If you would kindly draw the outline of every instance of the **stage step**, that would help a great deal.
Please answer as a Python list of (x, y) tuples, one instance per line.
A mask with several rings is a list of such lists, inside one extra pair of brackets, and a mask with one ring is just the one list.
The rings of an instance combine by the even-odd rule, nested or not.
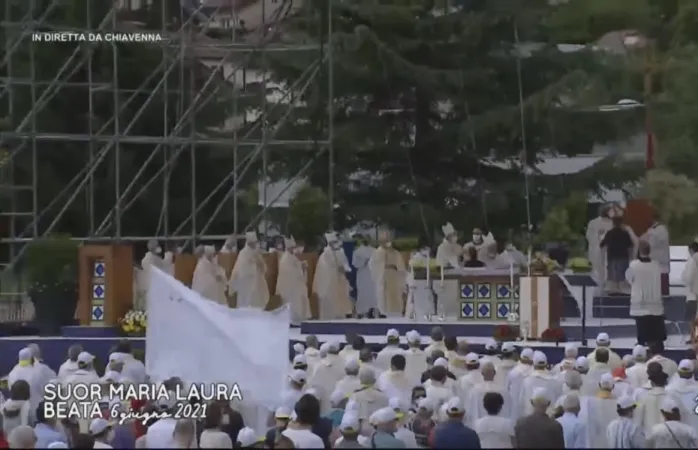
[[(594, 318), (617, 319), (630, 319), (630, 295), (610, 295), (608, 296), (598, 296), (593, 298), (592, 314)], [(671, 320), (682, 321), (685, 319), (686, 302), (686, 296), (665, 296), (663, 300), (664, 302), (665, 316)]]
[(66, 338), (117, 338), (121, 336), (121, 334), (118, 327), (105, 327), (83, 326), (63, 326), (61, 335)]

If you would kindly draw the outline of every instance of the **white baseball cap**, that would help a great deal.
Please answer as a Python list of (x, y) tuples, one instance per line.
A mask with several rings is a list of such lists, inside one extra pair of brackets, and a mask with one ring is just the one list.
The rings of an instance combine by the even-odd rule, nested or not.
[(370, 416), (369, 421), (372, 424), (377, 425), (389, 423), (397, 420), (398, 418), (397, 414), (392, 408), (388, 407), (384, 407), (376, 411)]
[(678, 370), (682, 372), (693, 373), (695, 368), (694, 363), (690, 360), (686, 359), (682, 359), (684, 360), (681, 360), (678, 366)]
[(661, 404), (660, 409), (660, 410), (664, 412), (671, 413), (675, 410), (679, 410), (679, 406), (675, 400), (668, 396), (665, 396)]
[(32, 352), (30, 348), (22, 348), (18, 353), (18, 360), (21, 361), (31, 361), (33, 357)]
[(102, 418), (95, 418), (90, 422), (89, 429), (89, 433), (94, 436), (102, 433), (110, 427), (110, 425), (108, 421)]
[(290, 377), (291, 380), (297, 383), (302, 383), (306, 381), (307, 379), (307, 375), (305, 371), (300, 369), (296, 369), (291, 372)]
[(545, 354), (543, 352), (539, 351), (535, 351), (533, 354), (533, 361), (534, 365), (539, 366), (543, 366), (547, 365), (547, 358)]
[(581, 356), (577, 358), (575, 363), (574, 368), (578, 370), (588, 370), (589, 368), (589, 363), (587, 358), (583, 356)]
[(299, 354), (294, 357), (293, 361), (293, 365), (294, 367), (308, 364), (307, 359), (304, 354)]
[(447, 359), (443, 358), (438, 358), (434, 363), (433, 365), (436, 367), (440, 366), (443, 367), (448, 367), (448, 363)]
[(543, 402), (550, 403), (549, 393), (548, 392), (545, 388), (539, 387), (535, 388), (532, 394), (531, 399), (532, 402)]
[(647, 350), (645, 346), (641, 345), (637, 345), (633, 348), (632, 352), (632, 356), (636, 358), (645, 358), (647, 355)]
[(618, 408), (622, 409), (626, 409), (637, 406), (635, 401), (632, 397), (628, 395), (623, 395), (625, 396), (621, 396), (617, 401), (617, 404)]
[(603, 389), (610, 390), (612, 390), (615, 384), (614, 378), (612, 374), (610, 373), (603, 373), (600, 378), (599, 382), (599, 386)]
[(121, 363), (125, 362), (125, 355), (122, 353), (118, 352), (114, 352), (109, 355), (109, 362), (114, 362)]
[(341, 432), (359, 432), (359, 419), (357, 415), (353, 413), (345, 413), (342, 418), (339, 428)]
[(472, 352), (471, 352), (466, 355), (464, 359), (466, 364), (471, 365), (479, 362), (479, 357), (476, 353)]
[(406, 335), (407, 341), (411, 343), (416, 343), (421, 342), (421, 337), (420, 333), (415, 330), (410, 330)]
[(406, 409), (402, 403), (401, 399), (396, 397), (394, 397), (389, 399), (389, 407), (391, 407), (396, 413), (398, 417), (398, 418), (402, 418)]
[(239, 431), (238, 435), (236, 440), (240, 443), (242, 447), (250, 447), (255, 444), (260, 440), (255, 431), (252, 428), (246, 427)]
[(330, 347), (330, 343), (326, 342), (322, 344), (321, 345), (319, 349), (320, 352), (325, 354), (329, 353)]
[(484, 348), (487, 350), (496, 350), (498, 346), (497, 341), (493, 339), (490, 339), (485, 343)]
[(604, 332), (598, 334), (596, 339), (596, 343), (600, 345), (606, 345), (610, 344), (610, 338), (608, 334)]
[(290, 419), (292, 412), (290, 408), (284, 406), (280, 406), (282, 407), (277, 408), (274, 415), (275, 419)]
[(418, 408), (427, 410), (428, 411), (434, 411), (436, 406), (433, 400), (429, 398), (425, 397), (418, 399), (417, 406)]
[(501, 347), (501, 352), (505, 354), (509, 354), (514, 352), (516, 348), (513, 342), (504, 342)]
[(296, 354), (302, 354), (305, 350), (305, 348), (303, 344), (298, 342), (293, 345), (293, 349)]
[(345, 369), (351, 371), (355, 371), (359, 370), (360, 366), (360, 362), (356, 359), (351, 359), (345, 360)]
[(389, 338), (399, 338), (400, 334), (396, 329), (389, 329), (386, 334), (386, 337)]
[(532, 360), (534, 353), (532, 349), (530, 348), (525, 348), (521, 351), (520, 355), (520, 359), (524, 360)]
[(83, 351), (78, 356), (77, 360), (79, 363), (83, 363), (87, 364), (88, 363), (92, 363), (94, 359), (93, 355), (87, 352)]
[(452, 397), (446, 404), (446, 413), (449, 415), (455, 415), (464, 414), (465, 410), (459, 397)]
[(334, 341), (329, 343), (329, 352), (337, 352), (341, 349), (341, 345), (339, 342), (335, 341)]

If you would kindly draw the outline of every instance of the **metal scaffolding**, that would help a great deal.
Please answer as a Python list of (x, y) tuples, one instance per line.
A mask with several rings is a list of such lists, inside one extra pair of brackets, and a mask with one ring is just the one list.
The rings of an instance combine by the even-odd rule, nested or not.
[[(322, 96), (333, 98), (332, 45), (328, 45), (332, 30), (330, 1), (325, 12), (318, 14), (300, 0), (255, 0), (241, 11), (234, 11), (235, 0), (218, 1), (215, 9), (199, 2), (180, 2), (180, 21), (175, 29), (165, 12), (167, 0), (115, 1), (108, 14), (100, 24), (89, 24), (91, 1), (51, 0), (4, 0), (5, 20), (1, 25), (4, 45), (0, 67), (0, 100), (7, 105), (0, 110), (0, 238), (1, 269), (10, 270), (21, 257), (27, 242), (55, 231), (57, 224), (79, 197), (87, 202), (89, 233), (73, 238), (82, 241), (118, 240), (143, 241), (154, 238), (180, 242), (222, 239), (228, 235), (211, 233), (211, 225), (222, 210), (232, 206), (230, 233), (241, 234), (263, 218), (268, 205), (277, 199), (266, 199), (263, 211), (247, 223), (239, 223), (238, 196), (244, 175), (253, 167), (261, 167), (261, 180), (267, 180), (268, 151), (283, 148), (308, 151), (297, 155), (308, 162), (296, 176), (290, 177), (287, 188), (302, 177), (320, 152), (327, 157), (330, 184), (328, 190), (331, 206), (333, 193), (332, 109), (329, 100), (323, 113), (326, 125), (320, 134), (300, 141), (277, 139), (277, 131), (291, 116), (295, 99), (312, 86), (322, 85)], [(163, 42), (133, 43), (161, 47), (161, 60), (156, 71), (137, 90), (123, 88), (123, 69), (116, 64), (116, 46), (112, 46), (113, 70), (108, 82), (92, 80), (93, 51), (83, 51), (90, 43), (78, 45), (52, 81), (38, 80), (34, 74), (36, 45), (49, 45), (32, 41), (32, 33), (45, 30), (100, 34), (143, 32), (160, 33)], [(90, 128), (89, 133), (79, 134), (51, 130), (38, 118), (42, 109), (67, 88), (82, 89), (90, 99), (89, 117), (93, 117), (93, 95), (113, 93), (113, 117), (108, 123)], [(167, 84), (170, 73), (186, 61), (205, 59), (209, 76), (197, 92), (187, 92), (190, 97), (163, 135), (133, 135), (132, 126), (155, 99), (163, 104), (163, 117), (168, 114), (170, 93), (179, 88)], [(43, 144), (63, 142), (84, 150), (84, 167), (47, 205), (40, 205), (38, 199), (40, 162), (37, 153)], [(273, 52), (317, 52), (316, 61), (287, 89), (278, 103), (267, 100), (268, 69), (265, 56)], [(136, 200), (155, 191), (162, 193), (160, 226), (149, 236), (132, 236), (123, 224)], [(171, 169), (183, 154), (191, 165), (189, 217), (182, 223), (169, 223)], [(209, 148), (230, 151), (230, 169), (213, 190), (202, 196), (197, 186), (196, 157)], [(198, 114), (208, 102), (223, 98), (230, 105), (232, 125), (208, 134), (195, 129)], [(321, 32), (319, 42), (294, 43), (292, 39), (282, 39), (284, 19), (308, 12)], [(239, 126), (246, 113), (237, 103), (249, 98), (244, 81), (253, 69), (261, 77), (254, 92), (262, 92), (258, 109), (261, 117), (252, 128)], [(83, 29), (61, 30), (49, 22), (52, 9), (67, 5), (86, 9), (81, 14), (88, 18)], [(138, 146), (150, 149), (146, 161), (135, 174), (124, 174), (121, 168), (123, 146)], [(96, 198), (95, 181), (97, 167), (112, 165), (115, 195), (111, 198)], [(160, 29), (147, 28), (123, 17), (159, 5), (162, 13)], [(144, 85), (158, 79), (156, 89), (149, 90), (148, 100), (126, 124), (121, 112), (136, 95), (143, 95)], [(16, 91), (28, 87), (33, 108), (23, 116), (14, 110)], [(12, 69), (17, 57), (29, 62), (30, 76), (17, 77)], [(17, 161), (20, 156), (31, 160), (29, 174), (23, 173), (24, 182), (18, 182)], [(216, 25), (220, 32), (222, 11), (232, 11), (223, 26), (225, 38), (205, 36)], [(198, 213), (213, 200), (219, 204), (204, 223)], [(108, 214), (97, 218), (95, 202), (110, 202)], [(79, 70), (87, 72), (88, 82), (71, 82), (71, 76)], [(17, 19), (15, 8), (28, 4), (22, 17)], [(158, 166), (155, 177), (146, 171), (146, 167)], [(282, 114), (273, 111), (280, 103), (284, 104)], [(245, 33), (240, 32), (241, 18), (244, 23)]]

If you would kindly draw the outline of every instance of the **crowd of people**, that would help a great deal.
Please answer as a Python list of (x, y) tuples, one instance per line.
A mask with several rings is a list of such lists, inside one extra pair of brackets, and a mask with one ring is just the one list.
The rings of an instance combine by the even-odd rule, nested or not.
[[(101, 385), (149, 383), (144, 364), (133, 357), (128, 341), (117, 345), (101, 377), (94, 368), (94, 357), (77, 346), (71, 347), (67, 359), (56, 373), (42, 362), (40, 347), (33, 344), (19, 352), (19, 361), (8, 376), (9, 396), (0, 406), (2, 436), (0, 447), (21, 448), (460, 448), (698, 448), (698, 416), (694, 411), (698, 394), (697, 363), (694, 355), (677, 363), (664, 356), (661, 341), (633, 348), (632, 354), (621, 357), (612, 350), (609, 335), (600, 333), (593, 353), (580, 357), (576, 345), (567, 345), (562, 361), (549, 361), (544, 352), (518, 347), (512, 342), (487, 341), (482, 354), (474, 353), (468, 343), (433, 328), (428, 346), (422, 350), (424, 339), (415, 331), (406, 332), (407, 349), (402, 346), (398, 330), (388, 330), (385, 347), (375, 354), (361, 336), (347, 336), (347, 345), (329, 341), (320, 345), (316, 336), (308, 336), (305, 345), (296, 342), (285, 389), (280, 393), (278, 406), (268, 414), (267, 429), (251, 429), (235, 401), (213, 400), (206, 409), (206, 417), (198, 420), (173, 417), (178, 405), (171, 398), (148, 402), (136, 400), (116, 405), (121, 412), (157, 413), (146, 420), (108, 421), (115, 399), (103, 399), (103, 416), (59, 419), (47, 414), (45, 388), (49, 384), (73, 385), (80, 383)], [(170, 392), (187, 383), (173, 377), (161, 383)]]

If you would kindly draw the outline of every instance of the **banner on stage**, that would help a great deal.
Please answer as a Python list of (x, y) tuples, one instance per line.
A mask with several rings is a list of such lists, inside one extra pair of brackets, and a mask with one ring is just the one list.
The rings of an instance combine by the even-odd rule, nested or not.
[(276, 408), (285, 385), (288, 369), (288, 353), (290, 312), (287, 306), (270, 312), (252, 308), (232, 309), (204, 298), (169, 275), (156, 268), (152, 268), (147, 300), (148, 321), (146, 331), (146, 369), (152, 378), (160, 381), (176, 376), (191, 383), (222, 383), (237, 384), (241, 388), (243, 397), (272, 410)]

